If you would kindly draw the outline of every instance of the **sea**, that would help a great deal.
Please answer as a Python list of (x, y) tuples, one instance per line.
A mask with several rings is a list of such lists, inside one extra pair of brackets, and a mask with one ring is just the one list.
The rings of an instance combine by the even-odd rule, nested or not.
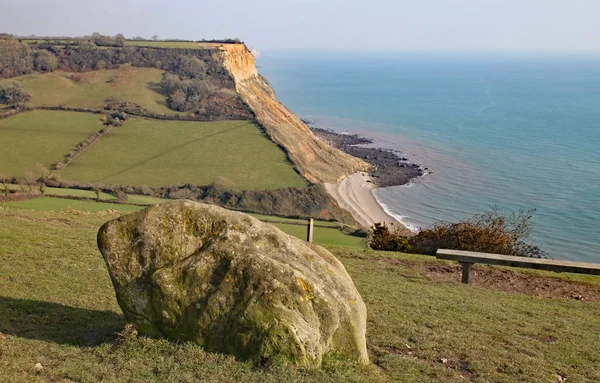
[(406, 157), (428, 169), (428, 174), (405, 186), (377, 189), (374, 194), (388, 212), (413, 230), (440, 221), (457, 221), (498, 208), (509, 214), (520, 209), (535, 209), (531, 222), (532, 231), (528, 242), (539, 246), (555, 259), (600, 263), (600, 55), (554, 54), (375, 52), (337, 52), (262, 51), (257, 60), (258, 70), (273, 86), (280, 101), (301, 118), (314, 121), (315, 125), (343, 133), (355, 133), (375, 140), (375, 145), (396, 150)]

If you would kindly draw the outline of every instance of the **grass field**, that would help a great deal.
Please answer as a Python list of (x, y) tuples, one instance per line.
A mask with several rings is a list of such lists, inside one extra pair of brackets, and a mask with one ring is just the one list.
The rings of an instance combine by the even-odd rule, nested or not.
[[(117, 336), (125, 324), (103, 261), (96, 247), (96, 232), (102, 223), (117, 216), (109, 213), (32, 212), (0, 208), (0, 382), (70, 381), (87, 382), (105, 381), (116, 382), (355, 382), (363, 381), (390, 382), (558, 382), (561, 375), (568, 382), (592, 382), (600, 380), (600, 356), (597, 345), (599, 303), (559, 299), (547, 299), (462, 285), (456, 282), (435, 282), (418, 271), (420, 265), (445, 264), (429, 257), (336, 248), (330, 248), (344, 264), (366, 303), (368, 311), (367, 342), (373, 366), (359, 367), (341, 357), (329, 357), (321, 370), (298, 370), (279, 364), (259, 368), (237, 361), (231, 357), (208, 353), (191, 344), (174, 344), (132, 335)], [(44, 368), (38, 373), (33, 366), (39, 362)]]
[(160, 48), (174, 48), (197, 49), (205, 49), (217, 47), (223, 44), (211, 43), (183, 42), (170, 41), (126, 41), (124, 45), (129, 46), (155, 47)]
[[(124, 68), (111, 70), (102, 70), (78, 74), (69, 72), (35, 73), (5, 80), (0, 80), (0, 84), (18, 81), (32, 96), (31, 104), (37, 106), (49, 106), (64, 105), (76, 107), (103, 108), (106, 99), (111, 98), (120, 101), (127, 101), (134, 102), (151, 111), (156, 113), (177, 114), (166, 106), (165, 96), (158, 92), (158, 87), (161, 80), (163, 71), (152, 68)], [(77, 82), (68, 78), (75, 75), (82, 76), (82, 80)]]
[[(286, 223), (286, 222), (293, 223), (297, 223), (306, 224), (308, 220), (304, 219), (284, 218), (265, 215), (251, 213), (250, 215), (261, 220), (265, 220), (281, 222)], [(336, 227), (336, 228), (341, 226), (338, 222), (322, 221), (315, 221), (315, 225), (323, 226)]]
[(30, 111), (0, 121), (0, 142), (2, 146), (0, 153), (0, 173), (9, 176), (22, 176), (26, 173), (36, 171), (36, 164), (41, 164), (47, 168), (59, 161), (74, 148), (76, 144), (100, 130), (102, 126), (97, 115), (83, 113), (54, 111)]
[(139, 118), (130, 120), (101, 139), (73, 161), (68, 167), (60, 172), (64, 179), (80, 182), (99, 182), (105, 184), (117, 184), (162, 186), (184, 184), (208, 185), (218, 177), (223, 177), (234, 183), (239, 190), (260, 189), (272, 189), (297, 186), (301, 187), (306, 186), (305, 182), (295, 171), (287, 160), (283, 151), (263, 135), (253, 123), (241, 121), (195, 122), (149, 120)]
[(155, 197), (140, 195), (128, 195), (128, 201), (126, 201), (130, 204), (151, 205), (160, 203), (164, 202), (169, 200)]
[[(22, 209), (38, 211), (50, 211), (59, 212), (72, 209), (85, 212), (103, 212), (109, 209), (123, 213), (127, 213), (143, 209), (143, 206), (138, 206), (123, 204), (115, 204), (99, 202), (64, 199), (60, 198), (42, 197), (21, 201), (16, 201), (6, 202), (5, 206), (10, 209)], [(363, 248), (367, 245), (365, 239), (344, 234), (344, 233), (335, 226), (330, 228), (314, 227), (314, 242), (321, 245), (329, 245), (347, 247)], [(304, 240), (306, 239), (307, 226), (274, 223), (273, 225), (286, 233), (297, 237)], [(159, 198), (145, 196), (129, 195), (128, 203), (135, 204), (146, 204), (150, 205), (167, 201)], [(95, 192), (84, 191), (73, 189), (56, 189), (64, 192), (56, 195), (67, 195), (78, 194), (69, 192), (74, 191), (93, 193), (95, 199)], [(281, 220), (285, 220), (277, 217), (258, 215), (252, 215), (259, 219), (268, 221)], [(106, 194), (109, 198), (102, 198), (107, 200), (115, 198), (112, 195)], [(304, 220), (288, 220), (292, 222), (307, 222)], [(329, 222), (325, 222), (317, 221), (316, 224), (330, 224)], [(78, 196), (86, 196), (82, 194)]]
[(6, 202), (5, 205), (10, 209), (23, 209), (39, 211), (60, 211), (72, 209), (85, 212), (99, 212), (109, 210), (115, 210), (123, 213), (127, 213), (143, 209), (142, 207), (131, 205), (107, 203), (82, 200), (75, 200), (59, 198), (43, 197), (26, 200)]
[[(76, 189), (60, 188), (56, 188), (48, 187), (44, 190), (45, 195), (57, 196), (78, 197), (91, 198), (96, 199), (97, 195), (95, 191), (87, 190)], [(100, 200), (113, 200), (117, 198), (109, 193), (100, 192)]]
[[(320, 245), (338, 246), (360, 248), (366, 248), (366, 238), (356, 237), (344, 234), (342, 231), (336, 228), (332, 228), (314, 227), (313, 236), (314, 242)], [(306, 240), (307, 230), (307, 226), (295, 225), (287, 224), (273, 223), (271, 224), (286, 233), (294, 236), (303, 240)]]

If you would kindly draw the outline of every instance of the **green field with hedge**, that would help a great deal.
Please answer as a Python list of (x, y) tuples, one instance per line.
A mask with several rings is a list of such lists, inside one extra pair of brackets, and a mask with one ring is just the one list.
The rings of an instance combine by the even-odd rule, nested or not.
[(0, 120), (0, 174), (7, 176), (25, 176), (27, 172), (39, 177), (38, 170), (38, 163), (49, 169), (54, 164), (58, 162), (80, 142), (101, 129), (102, 125), (98, 115), (86, 113), (57, 111), (49, 111), (35, 110)]
[(163, 186), (184, 184), (207, 185), (219, 179), (226, 180), (227, 184), (240, 190), (259, 189), (271, 189), (306, 186), (304, 179), (295, 171), (280, 148), (265, 137), (254, 123), (243, 121), (191, 122), (153, 120), (137, 118), (128, 121), (122, 126), (113, 130), (93, 145), (59, 173), (65, 180), (83, 183), (117, 184)]
[(64, 105), (72, 107), (103, 108), (107, 100), (124, 101), (133, 102), (155, 113), (177, 114), (176, 112), (168, 108), (166, 104), (166, 98), (160, 91), (160, 87), (163, 71), (155, 68), (139, 68), (125, 67), (120, 69), (100, 70), (81, 73), (54, 71), (50, 73), (43, 73), (37, 72), (9, 79), (0, 80), (0, 86), (13, 82), (19, 82), (24, 89), (32, 95), (31, 104), (35, 106), (53, 106)]

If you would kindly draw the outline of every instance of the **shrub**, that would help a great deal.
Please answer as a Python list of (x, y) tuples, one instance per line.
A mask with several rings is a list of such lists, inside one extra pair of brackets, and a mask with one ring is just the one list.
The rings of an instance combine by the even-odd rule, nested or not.
[(196, 200), (197, 196), (190, 189), (184, 188), (169, 193), (169, 198), (174, 199), (183, 199)]
[(34, 58), (34, 70), (41, 71), (50, 71), (55, 70), (58, 66), (58, 61), (55, 55), (47, 51), (42, 50), (40, 51), (36, 51), (33, 56)]
[(398, 225), (392, 224), (389, 226), (385, 223), (375, 223), (370, 229), (369, 236), (368, 238), (370, 247), (376, 250), (392, 251), (411, 252), (411, 247), (408, 238), (405, 234), (406, 230)]
[(167, 104), (171, 109), (182, 112), (187, 111), (195, 111), (201, 108), (202, 104), (216, 91), (206, 81), (195, 78), (196, 79), (181, 80), (178, 76), (166, 73), (163, 77), (161, 84), (163, 91), (167, 96)]
[(125, 192), (121, 190), (117, 190), (115, 193), (116, 199), (117, 197), (117, 202), (120, 203), (126, 204), (128, 201), (128, 196)]
[(125, 45), (125, 40), (126, 42), (125, 36), (122, 34), (120, 33), (115, 36), (114, 43), (115, 46), (122, 47)]
[(31, 99), (31, 95), (24, 90), (22, 88), (20, 84), (15, 82), (4, 86), (0, 86), (0, 104), (5, 104), (15, 106), (29, 102)]
[(475, 216), (469, 219), (456, 223), (440, 222), (420, 231), (408, 240), (414, 252), (422, 254), (434, 255), (439, 248), (480, 252), (538, 258), (547, 258), (547, 254), (538, 247), (530, 245), (525, 242), (531, 230), (530, 220), (535, 210), (526, 211), (522, 209), (508, 216), (502, 215), (497, 207), (490, 212)]
[(4, 36), (4, 38), (0, 38), (0, 78), (5, 78), (17, 76), (31, 72), (33, 65), (33, 61), (31, 55), (31, 51), (28, 45), (21, 43), (10, 36)]
[(184, 76), (188, 78), (204, 78), (206, 75), (207, 66), (204, 61), (201, 60), (194, 56), (184, 55), (178, 57), (176, 65), (174, 72)]

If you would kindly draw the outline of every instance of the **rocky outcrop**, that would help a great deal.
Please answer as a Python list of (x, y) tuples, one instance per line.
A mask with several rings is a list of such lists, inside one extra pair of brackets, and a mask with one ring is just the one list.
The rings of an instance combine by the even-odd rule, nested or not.
[(368, 361), (365, 342), (366, 308), (351, 279), (340, 262), (327, 250), (292, 237), (272, 226), (247, 215), (212, 206), (184, 200), (179, 200), (150, 207), (142, 211), (126, 215), (105, 224), (98, 233), (98, 245), (108, 267), (118, 301), (127, 319), (141, 334), (178, 341), (193, 341), (210, 351), (232, 354), (242, 359), (260, 362), (282, 356), (300, 366), (319, 366), (324, 355), (333, 352), (345, 354), (363, 363)]
[(327, 143), (318, 139), (303, 122), (276, 99), (274, 92), (268, 84), (258, 74), (255, 66), (254, 57), (244, 44), (225, 44), (221, 48), (224, 64), (234, 79), (238, 93), (254, 112), (258, 121), (272, 140), (283, 148), (300, 173), (310, 181), (315, 183), (319, 182), (334, 183), (355, 172), (367, 170), (370, 166), (360, 159), (353, 157), (334, 148)]

